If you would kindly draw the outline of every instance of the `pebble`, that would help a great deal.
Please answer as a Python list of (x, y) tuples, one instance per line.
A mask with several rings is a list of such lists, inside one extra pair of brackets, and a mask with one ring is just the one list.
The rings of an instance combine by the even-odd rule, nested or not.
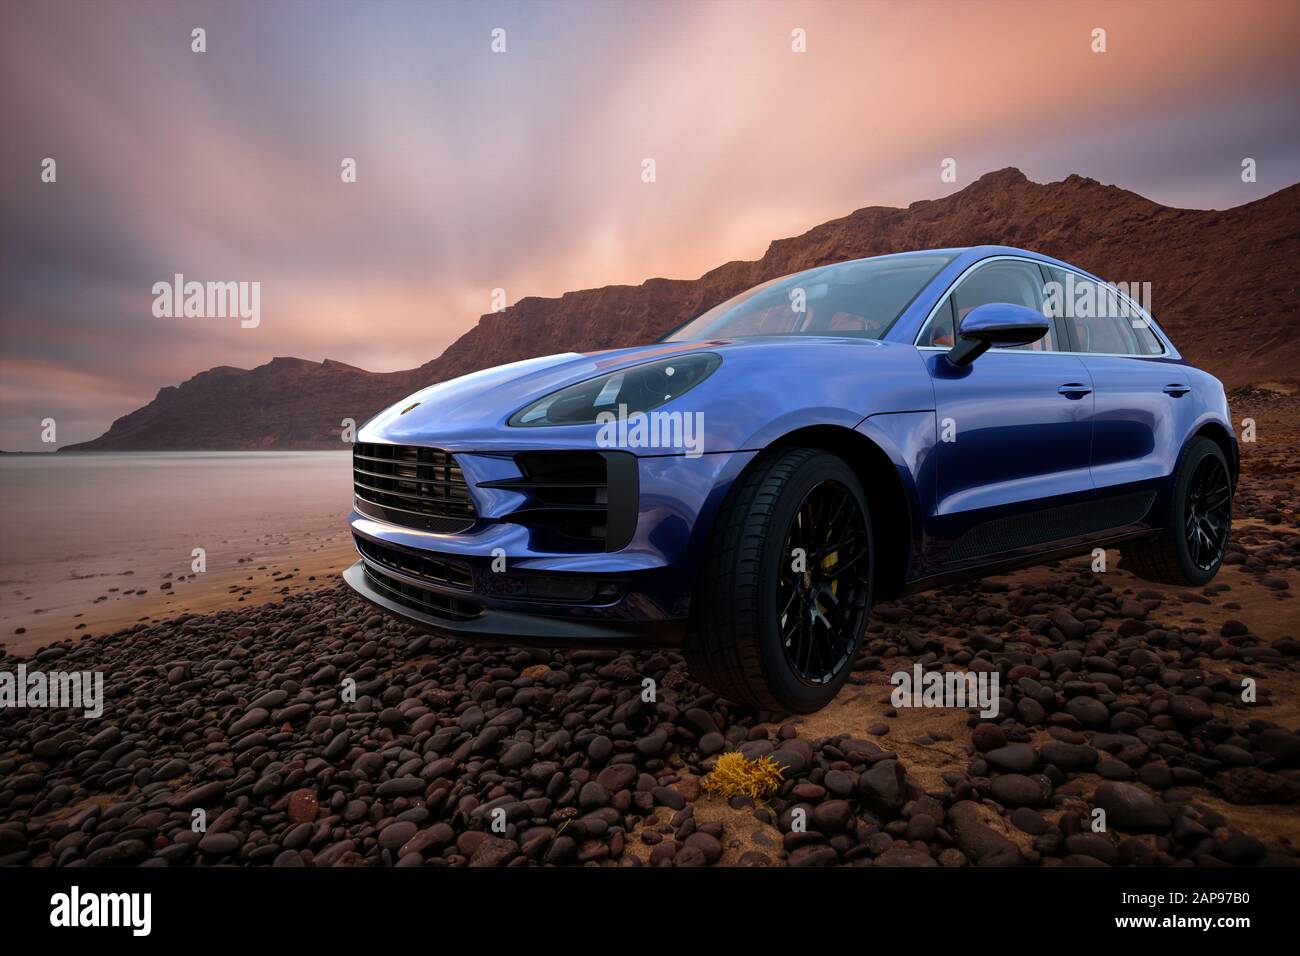
[(1098, 786), (1093, 798), (1094, 803), (1106, 812), (1106, 825), (1126, 832), (1163, 832), (1169, 829), (1170, 817), (1166, 808), (1153, 797), (1135, 785), (1121, 782), (1106, 781)]

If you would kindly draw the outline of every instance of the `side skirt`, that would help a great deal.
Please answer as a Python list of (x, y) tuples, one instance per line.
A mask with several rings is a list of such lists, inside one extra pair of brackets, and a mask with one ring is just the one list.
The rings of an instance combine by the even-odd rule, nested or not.
[(908, 595), (949, 585), (1048, 563), (1088, 553), (1097, 547), (1111, 546), (1131, 541), (1156, 538), (1162, 533), (1161, 529), (1141, 528), (1055, 549), (941, 573), (915, 580), (904, 585), (900, 596)]

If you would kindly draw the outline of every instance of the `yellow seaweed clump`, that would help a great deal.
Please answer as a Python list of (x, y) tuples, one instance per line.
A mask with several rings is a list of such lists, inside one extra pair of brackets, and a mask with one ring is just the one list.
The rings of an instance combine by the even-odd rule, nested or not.
[(720, 755), (713, 771), (704, 778), (702, 785), (706, 791), (718, 794), (726, 798), (739, 795), (761, 799), (775, 792), (782, 780), (783, 772), (771, 757), (766, 755), (753, 759), (747, 759), (739, 752), (733, 751)]

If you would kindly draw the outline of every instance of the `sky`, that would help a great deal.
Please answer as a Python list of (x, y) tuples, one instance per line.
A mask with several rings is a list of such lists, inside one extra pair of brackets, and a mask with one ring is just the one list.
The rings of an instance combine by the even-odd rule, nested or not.
[[(1229, 209), (1300, 181), (1300, 4), (1289, 0), (1222, 2), (632, 2), (428, 3), (406, 2), (5, 2), (0, 7), (0, 450), (43, 450), (91, 438), (168, 386), (218, 364), (251, 368), (278, 356), (336, 360), (382, 372), (426, 363), (501, 301), (659, 277), (693, 278), (726, 261), (761, 257), (768, 244), (863, 207), (943, 197), (992, 170), (1014, 165), (1040, 183), (1079, 173), (1177, 207)], [(188, 281), (260, 283), (259, 320), (170, 314), (154, 291), (179, 273)], [(1241, 161), (1255, 159), (1257, 182), (1242, 182)], [(57, 443), (42, 443), (43, 420), (55, 419)], [(356, 160), (356, 182), (343, 182), (343, 160)], [(956, 182), (941, 179), (943, 160), (955, 159)], [(193, 50), (195, 28), (204, 30), (205, 52)], [(1105, 30), (1105, 52), (1095, 52), (1095, 29)]]

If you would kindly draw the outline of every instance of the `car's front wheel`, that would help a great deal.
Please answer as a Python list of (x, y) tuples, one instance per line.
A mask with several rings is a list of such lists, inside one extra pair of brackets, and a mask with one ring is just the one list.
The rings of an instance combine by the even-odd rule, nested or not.
[(831, 701), (847, 678), (858, 653), (871, 604), (874, 557), (870, 512), (863, 490), (851, 468), (835, 455), (817, 449), (787, 449), (765, 455), (733, 488), (717, 518), (697, 590), (686, 652), (692, 675), (724, 697), (755, 709), (800, 713), (816, 711)]
[(1212, 579), (1221, 565), (1230, 533), (1233, 489), (1226, 459), (1218, 445), (1208, 438), (1197, 437), (1185, 448), (1175, 472), (1169, 510), (1164, 520), (1164, 531), (1158, 539), (1126, 545), (1121, 548), (1122, 566), (1140, 578), (1159, 583), (1200, 586)]

